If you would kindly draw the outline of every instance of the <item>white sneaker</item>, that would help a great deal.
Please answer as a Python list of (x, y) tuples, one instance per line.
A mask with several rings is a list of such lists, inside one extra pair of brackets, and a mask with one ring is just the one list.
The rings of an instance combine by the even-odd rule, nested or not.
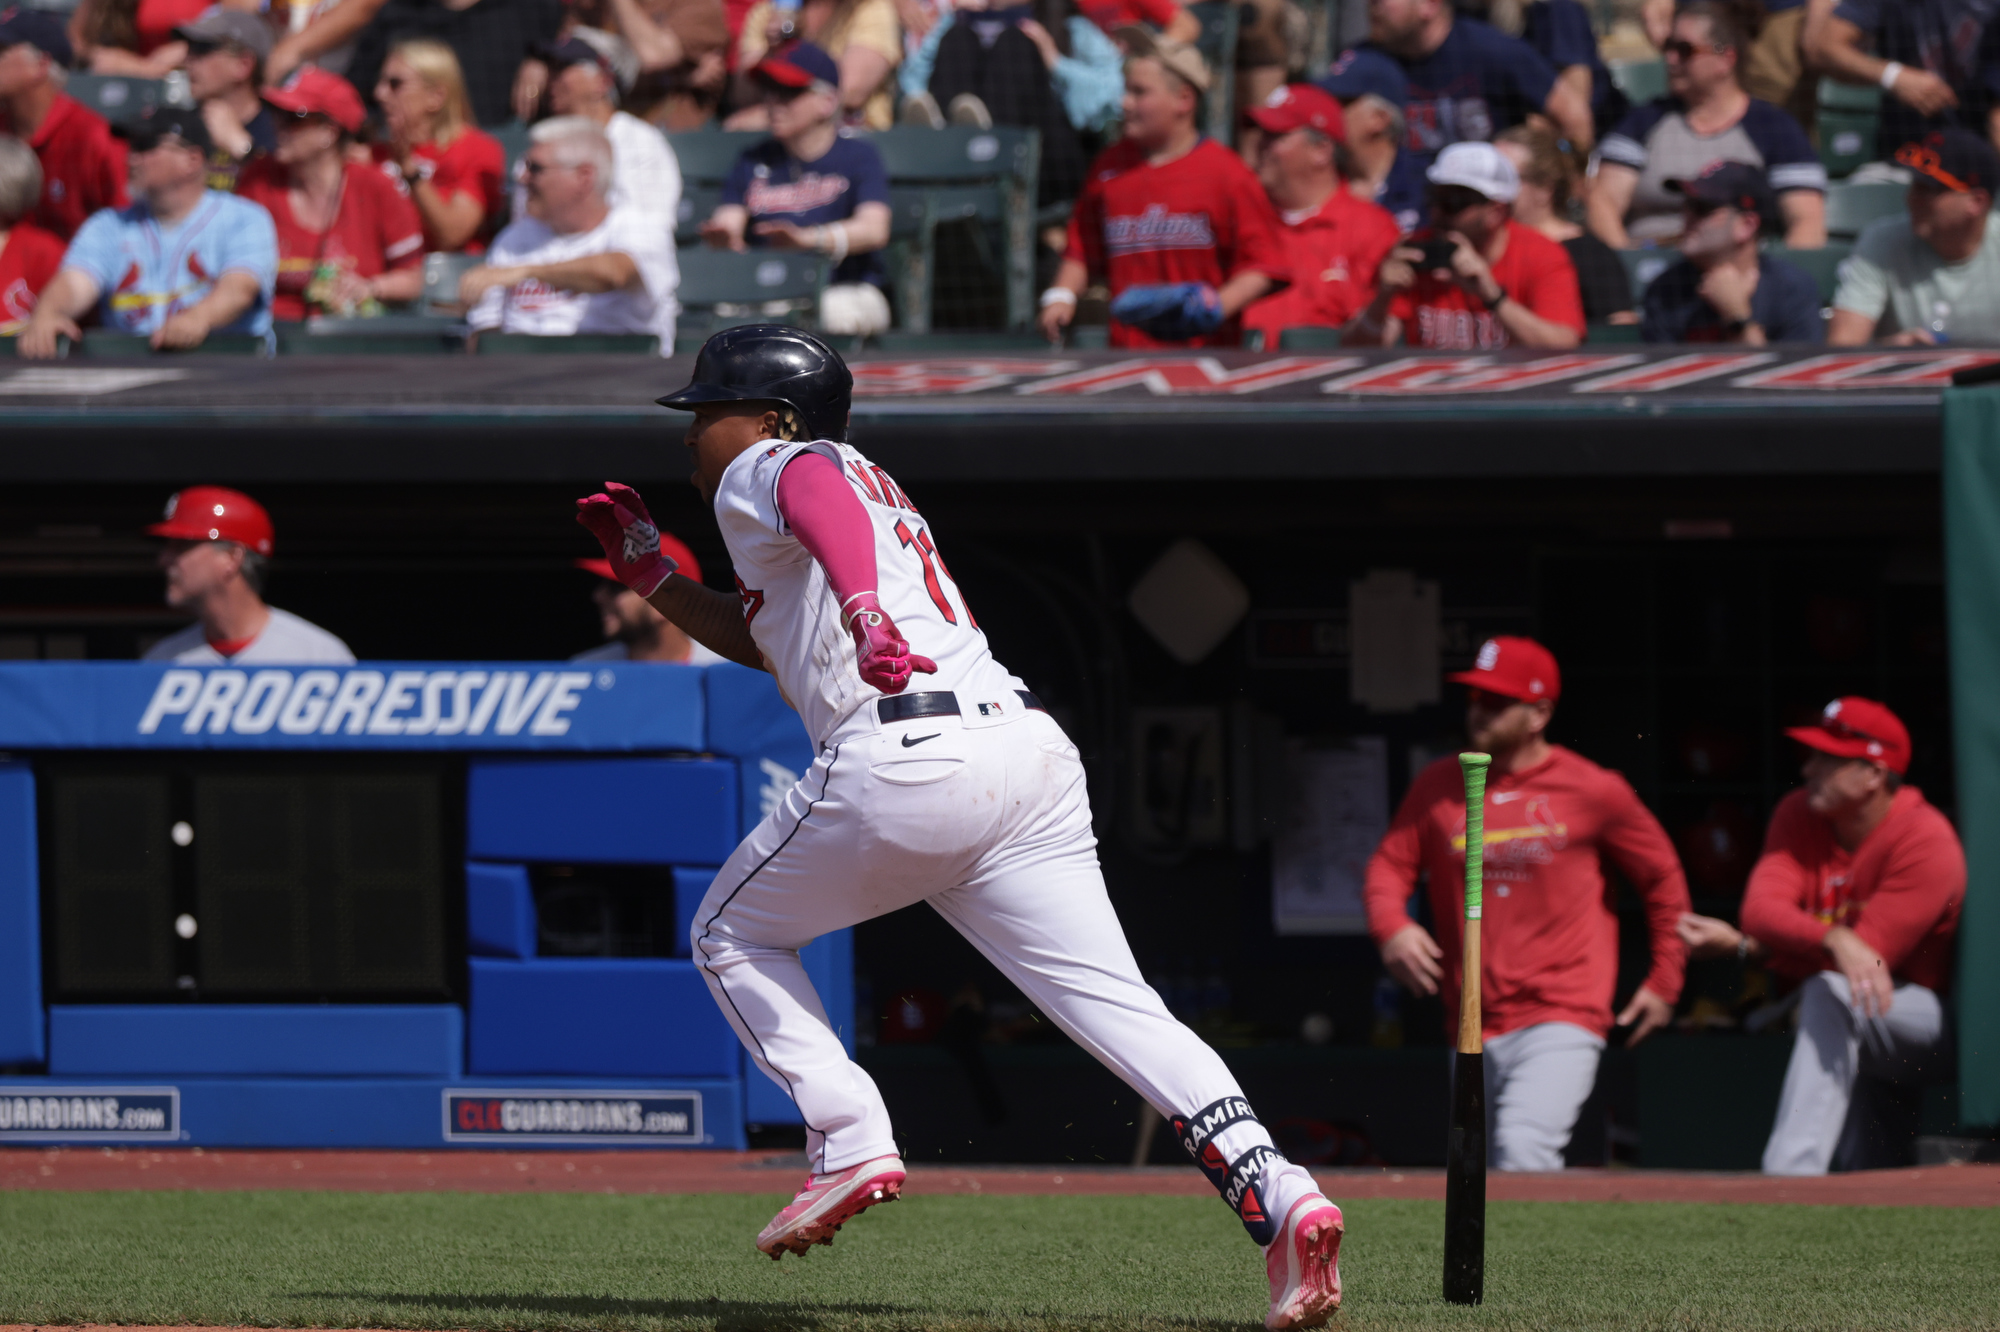
[(975, 128), (983, 131), (992, 129), (994, 123), (990, 112), (983, 100), (974, 94), (960, 93), (953, 98), (949, 106), (949, 117), (951, 125)]
[(934, 129), (944, 129), (947, 124), (946, 117), (933, 96), (927, 91), (910, 95), (903, 101), (900, 112), (900, 122), (906, 126)]
[(1271, 1306), (1264, 1323), (1267, 1329), (1317, 1328), (1325, 1325), (1342, 1300), (1337, 1254), (1344, 1232), (1344, 1221), (1339, 1208), (1315, 1192), (1294, 1204), (1277, 1239), (1266, 1250)]
[(791, 1204), (779, 1212), (758, 1236), (757, 1247), (777, 1261), (787, 1251), (803, 1257), (814, 1244), (831, 1245), (833, 1236), (843, 1224), (873, 1204), (897, 1200), (906, 1176), (899, 1157), (883, 1156), (836, 1173), (810, 1176)]

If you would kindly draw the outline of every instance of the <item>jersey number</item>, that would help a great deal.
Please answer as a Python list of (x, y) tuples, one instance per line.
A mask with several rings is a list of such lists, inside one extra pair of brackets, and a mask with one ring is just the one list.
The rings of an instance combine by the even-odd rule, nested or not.
[[(905, 521), (899, 519), (893, 529), (903, 547), (915, 550), (923, 566), (925, 583), (930, 597), (948, 624), (957, 625), (958, 619), (944, 592), (939, 576), (941, 571), (947, 579), (951, 577), (926, 530), (920, 528), (913, 533)], [(973, 628), (979, 628), (967, 602), (966, 615)], [(959, 593), (963, 601), (962, 587)]]

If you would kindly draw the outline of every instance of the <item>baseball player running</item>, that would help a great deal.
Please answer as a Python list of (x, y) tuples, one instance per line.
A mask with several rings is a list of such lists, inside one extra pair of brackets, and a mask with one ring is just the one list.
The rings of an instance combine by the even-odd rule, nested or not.
[(1271, 1328), (1321, 1327), (1338, 1305), (1342, 1217), (1305, 1170), (1280, 1156), (1221, 1059), (1173, 1016), (1141, 977), (1103, 886), (1079, 753), (1022, 683), (995, 660), (923, 517), (889, 475), (845, 442), (852, 378), (839, 357), (815, 337), (765, 324), (725, 330), (702, 347), (690, 385), (658, 402), (694, 414), (685, 438), (696, 468), (691, 480), (713, 507), (736, 572), (740, 602), (675, 573), (639, 494), (617, 483), (579, 502), (579, 519), (598, 537), (617, 576), (693, 637), (735, 661), (769, 670), (820, 748), (811, 770), (724, 864), (691, 927), (692, 952), (722, 1010), (760, 1068), (793, 1097), (808, 1128), (809, 1181), (756, 1239), (763, 1253), (803, 1255), (869, 1206), (898, 1198), (905, 1178), (884, 1102), (867, 1073), (849, 1059), (801, 965), (798, 950), (817, 936), (926, 900), (1067, 1033), (1158, 1108), (1266, 1254)]

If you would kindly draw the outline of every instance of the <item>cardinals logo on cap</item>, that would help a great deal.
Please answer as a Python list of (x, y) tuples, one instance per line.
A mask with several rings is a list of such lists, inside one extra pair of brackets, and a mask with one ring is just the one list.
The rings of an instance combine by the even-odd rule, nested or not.
[(1497, 665), (1500, 649), (1497, 640), (1489, 639), (1483, 643), (1476, 659), (1476, 670), (1491, 671)]

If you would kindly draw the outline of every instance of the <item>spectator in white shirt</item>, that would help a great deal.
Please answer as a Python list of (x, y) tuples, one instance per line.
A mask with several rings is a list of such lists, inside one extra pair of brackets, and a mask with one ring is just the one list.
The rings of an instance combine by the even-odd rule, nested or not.
[[(578, 116), (602, 128), (611, 146), (614, 172), (606, 200), (614, 209), (626, 204), (657, 218), (670, 235), (676, 226), (683, 185), (677, 159), (660, 129), (618, 108), (620, 89), (610, 62), (594, 47), (580, 38), (572, 37), (544, 49), (541, 56), (551, 71), (546, 100), (552, 116)], [(520, 215), (524, 196), (517, 185), (516, 216)]]
[(461, 278), (460, 293), (472, 329), (550, 336), (584, 333), (654, 333), (660, 338), (661, 355), (671, 354), (677, 305), (678, 267), (672, 236), (651, 216), (627, 204), (614, 208), (606, 201), (613, 170), (612, 149), (604, 131), (585, 117), (552, 118), (535, 126), (523, 166), (527, 213), (500, 232), (484, 263)]
[(170, 497), (162, 521), (147, 528), (148, 534), (165, 540), (158, 560), (166, 578), (166, 604), (195, 614), (198, 622), (156, 643), (142, 659), (199, 665), (228, 664), (350, 664), (356, 659), (342, 640), (297, 616), (266, 604), (260, 592), (274, 543), (274, 530), (267, 513), (252, 497), (223, 487), (193, 486)]

